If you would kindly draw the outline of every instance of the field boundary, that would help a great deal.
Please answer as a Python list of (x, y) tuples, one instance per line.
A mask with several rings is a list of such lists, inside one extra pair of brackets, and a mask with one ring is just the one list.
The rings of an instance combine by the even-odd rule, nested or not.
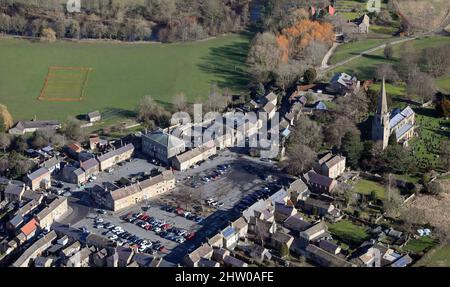
[[(69, 102), (82, 101), (85, 96), (85, 92), (89, 79), (89, 74), (94, 69), (85, 67), (74, 67), (70, 66), (66, 67), (58, 66), (49, 66), (47, 74), (44, 83), (43, 87), (37, 99), (40, 101), (61, 102)], [(71, 80), (75, 80), (79, 81), (76, 74), (74, 75), (59, 75), (57, 74), (66, 71), (79, 72), (81, 77), (80, 86), (80, 94), (76, 97), (71, 96), (67, 97), (49, 97), (47, 94), (50, 86), (51, 86), (50, 82), (52, 81), (58, 83), (58, 79), (60, 80), (62, 79), (70, 81)]]

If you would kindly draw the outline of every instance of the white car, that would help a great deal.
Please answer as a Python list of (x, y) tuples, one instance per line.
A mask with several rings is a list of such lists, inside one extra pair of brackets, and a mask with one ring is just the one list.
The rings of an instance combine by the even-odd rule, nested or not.
[(113, 235), (109, 237), (109, 239), (114, 241), (118, 239), (118, 236), (117, 235)]
[(223, 201), (222, 203), (218, 203), (216, 207), (219, 208), (223, 207), (224, 205)]

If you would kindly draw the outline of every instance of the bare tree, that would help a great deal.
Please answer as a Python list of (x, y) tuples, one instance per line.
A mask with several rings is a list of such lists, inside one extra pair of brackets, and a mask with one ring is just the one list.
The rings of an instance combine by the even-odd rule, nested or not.
[(329, 123), (324, 129), (324, 137), (327, 144), (331, 147), (335, 146), (337, 147), (341, 146), (342, 139), (347, 132), (359, 133), (359, 132), (355, 124), (349, 118), (345, 116), (337, 115), (333, 120), (333, 122)]
[(450, 64), (450, 44), (446, 44), (438, 47), (430, 47), (426, 48), (422, 51), (422, 55), (420, 61), (422, 66), (426, 72), (435, 77), (443, 76), (449, 70)]
[(0, 149), (3, 149), (3, 152), (5, 152), (7, 148), (11, 145), (11, 140), (9, 136), (5, 133), (0, 133)]
[(253, 41), (249, 52), (247, 61), (251, 66), (250, 70), (253, 77), (256, 82), (264, 83), (267, 81), (269, 74), (277, 68), (280, 63), (281, 59), (281, 51), (277, 43), (277, 39), (274, 33), (269, 32), (265, 32), (256, 36)]
[(287, 159), (285, 163), (285, 170), (290, 174), (294, 175), (298, 175), (307, 170), (311, 168), (315, 161), (317, 157), (316, 152), (306, 145), (299, 143), (288, 146)]
[(393, 64), (382, 64), (378, 66), (375, 72), (375, 78), (378, 80), (382, 80), (384, 77), (387, 82), (389, 82), (394, 83), (400, 80), (400, 78), (397, 72), (392, 65)]
[(179, 111), (185, 111), (188, 105), (186, 97), (184, 93), (178, 93), (173, 99), (173, 106)]
[(442, 167), (448, 171), (450, 171), (450, 140), (447, 140), (442, 142), (442, 145), (440, 153), (440, 160)]
[(386, 213), (387, 214), (394, 217), (398, 216), (401, 211), (401, 209), (400, 208), (403, 200), (398, 189), (394, 186), (395, 180), (391, 174), (390, 173), (387, 177), (385, 188), (386, 188), (386, 192), (385, 197), (383, 201), (383, 206)]
[(298, 120), (292, 135), (288, 143), (297, 143), (305, 145), (309, 147), (314, 150), (318, 149), (322, 146), (323, 140), (323, 135), (321, 126), (314, 121), (313, 121), (306, 116), (301, 116)]
[(433, 98), (437, 91), (437, 86), (435, 80), (429, 75), (425, 73), (421, 72), (415, 72), (410, 78), (407, 82), (407, 93), (411, 96), (417, 96), (422, 103), (429, 100), (433, 99)]

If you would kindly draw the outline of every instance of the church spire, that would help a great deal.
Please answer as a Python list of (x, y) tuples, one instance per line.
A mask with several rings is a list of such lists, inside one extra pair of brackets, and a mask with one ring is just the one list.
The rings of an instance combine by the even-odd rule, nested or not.
[(385, 83), (385, 79), (383, 76), (382, 84), (378, 101), (377, 112), (378, 115), (384, 115), (388, 113), (387, 100)]

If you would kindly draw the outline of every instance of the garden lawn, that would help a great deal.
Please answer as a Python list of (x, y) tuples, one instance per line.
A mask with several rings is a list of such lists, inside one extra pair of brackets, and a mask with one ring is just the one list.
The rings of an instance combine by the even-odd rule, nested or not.
[(366, 195), (369, 195), (374, 191), (378, 199), (383, 200), (385, 195), (385, 188), (380, 184), (376, 182), (367, 180), (365, 179), (360, 179), (354, 186), (354, 188), (355, 192)]
[(329, 231), (334, 235), (340, 240), (345, 243), (351, 246), (357, 246), (369, 238), (369, 235), (365, 227), (358, 226), (347, 220), (342, 220), (336, 223), (329, 224)]
[(408, 252), (419, 253), (424, 252), (435, 246), (437, 242), (433, 239), (427, 236), (428, 237), (421, 237), (418, 239), (412, 239), (401, 249)]
[[(19, 39), (0, 38), (0, 103), (5, 104), (15, 120), (31, 119), (35, 116), (40, 120), (48, 119), (65, 120), (68, 115), (75, 116), (99, 109), (105, 116), (105, 120), (118, 118), (122, 119), (134, 116), (134, 112), (139, 100), (148, 94), (161, 104), (170, 104), (177, 93), (184, 93), (191, 102), (198, 98), (207, 98), (213, 83), (217, 83), (220, 88), (229, 88), (234, 94), (245, 90), (248, 78), (245, 63), (251, 35), (237, 35), (233, 34), (199, 42), (169, 44), (149, 43), (116, 43), (95, 41), (81, 43), (61, 41), (50, 43), (33, 42)], [(85, 93), (84, 101), (79, 102), (55, 102), (37, 101), (45, 80), (49, 66), (68, 66), (92, 68)]]

